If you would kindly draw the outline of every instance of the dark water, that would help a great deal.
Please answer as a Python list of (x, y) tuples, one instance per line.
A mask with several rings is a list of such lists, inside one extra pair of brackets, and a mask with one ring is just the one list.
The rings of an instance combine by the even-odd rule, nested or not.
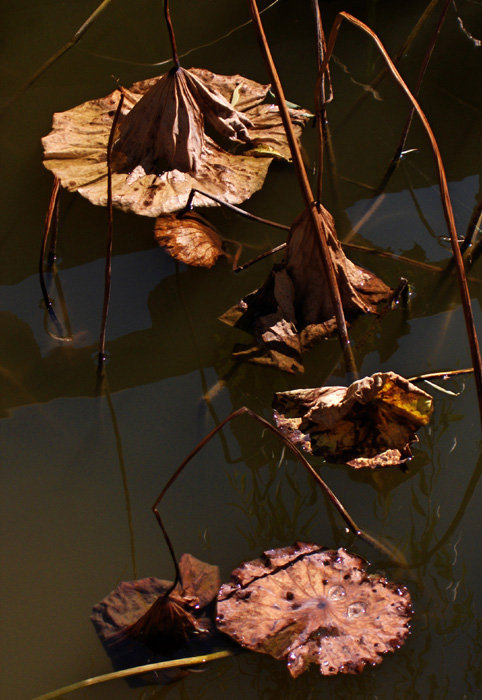
[[(269, 259), (236, 277), (222, 261), (211, 271), (189, 269), (174, 262), (153, 243), (152, 220), (116, 212), (111, 306), (107, 332), (108, 396), (96, 396), (95, 353), (101, 317), (106, 212), (64, 192), (61, 201), (58, 294), (62, 294), (74, 341), (61, 344), (47, 333), (37, 273), (38, 253), (52, 176), (42, 167), (40, 138), (50, 130), (51, 114), (112, 91), (117, 77), (124, 86), (164, 71), (151, 65), (170, 57), (159, 2), (115, 0), (80, 42), (1, 114), (1, 140), (3, 154), (0, 315), (0, 415), (2, 486), (1, 697), (23, 700), (111, 669), (89, 619), (91, 607), (121, 581), (146, 576), (172, 577), (172, 565), (149, 507), (174, 469), (215, 423), (243, 404), (269, 418), (273, 391), (346, 381), (336, 339), (309, 351), (304, 376), (293, 377), (251, 365), (239, 368), (214, 395), (211, 412), (202, 398), (227, 372), (232, 345), (245, 337), (217, 321), (217, 316), (262, 282), (271, 266)], [(253, 654), (222, 661), (168, 689), (130, 689), (120, 681), (79, 692), (75, 698), (145, 698), (475, 698), (481, 695), (481, 661), (480, 424), (472, 377), (446, 384), (457, 396), (434, 392), (435, 412), (431, 425), (422, 431), (407, 471), (355, 473), (347, 467), (315, 463), (359, 524), (404, 552), (406, 569), (383, 563), (388, 576), (410, 587), (415, 609), (411, 635), (403, 649), (360, 676), (323, 679), (315, 670), (293, 681), (281, 662)], [(397, 88), (385, 81), (357, 110), (353, 107), (382, 66), (371, 41), (347, 25), (342, 30), (332, 71), (335, 99), (329, 110), (338, 177), (334, 187), (328, 170), (324, 204), (335, 214), (341, 238), (365, 220), (353, 242), (444, 267), (450, 257), (432, 155), (420, 126), (415, 123), (406, 148), (417, 149), (406, 157), (374, 212), (365, 185), (377, 186), (397, 145), (409, 107)], [(346, 533), (341, 521), (278, 443), (245, 418), (224, 431), (225, 442), (214, 440), (188, 468), (164, 501), (163, 512), (177, 550), (219, 564), (225, 581), (234, 566), (266, 549), (304, 539), (332, 547), (345, 546), (382, 566), (381, 555)], [(358, 252), (351, 257), (394, 285), (403, 274), (414, 290), (408, 310), (397, 309), (378, 325), (364, 318), (350, 331), (361, 375), (389, 369), (408, 377), (430, 371), (469, 367), (471, 362), (455, 277)], [(441, 146), (459, 232), (463, 234), (480, 193), (482, 120), (480, 82), (482, 51), (461, 29), (451, 5), (422, 88), (421, 101)], [(182, 63), (268, 81), (250, 25), (216, 41), (249, 19), (246, 2), (178, 1), (171, 4), (180, 53), (214, 41), (210, 47), (194, 50)], [(97, 2), (22, 1), (4, 7), (0, 66), (5, 100), (78, 29)], [(312, 109), (315, 72), (314, 35), (309, 2), (281, 0), (262, 16), (288, 99)], [(321, 2), (327, 27), (341, 8), (369, 23), (379, 34), (391, 55), (396, 54), (427, 2)], [(273, 166), (265, 186), (246, 206), (251, 212), (289, 224), (303, 205), (290, 167)], [(225, 236), (242, 242), (244, 260), (283, 241), (283, 233), (216, 211), (212, 217)], [(412, 86), (441, 8), (437, 8), (399, 65), (403, 75)], [(461, 0), (456, 3), (466, 29), (482, 38), (480, 5)], [(480, 261), (470, 269), (472, 305), (478, 330), (482, 329)], [(316, 159), (315, 135), (308, 127), (303, 138), (306, 161), (312, 173)]]

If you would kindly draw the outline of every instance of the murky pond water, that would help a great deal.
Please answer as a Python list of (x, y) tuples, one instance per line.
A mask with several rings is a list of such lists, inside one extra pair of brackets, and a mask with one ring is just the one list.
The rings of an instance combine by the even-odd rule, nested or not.
[[(92, 606), (123, 580), (151, 576), (172, 578), (172, 565), (150, 507), (173, 470), (206, 433), (233, 410), (245, 404), (269, 420), (273, 391), (346, 382), (336, 338), (309, 351), (304, 375), (292, 376), (247, 364), (229, 372), (232, 346), (246, 337), (216, 320), (220, 314), (262, 283), (273, 262), (270, 258), (237, 275), (222, 261), (212, 270), (189, 269), (172, 261), (153, 241), (153, 220), (116, 212), (114, 226), (113, 286), (107, 330), (107, 390), (98, 395), (94, 360), (101, 318), (107, 212), (65, 192), (61, 196), (58, 276), (55, 295), (74, 338), (67, 344), (55, 339), (44, 315), (37, 271), (41, 237), (52, 177), (42, 166), (40, 138), (50, 130), (51, 114), (112, 91), (118, 79), (122, 85), (159, 74), (170, 53), (159, 1), (115, 1), (104, 11), (82, 40), (2, 112), (0, 135), (3, 156), (0, 312), (1, 547), (2, 697), (23, 700), (111, 669), (89, 619)], [(282, 663), (253, 653), (221, 661), (171, 687), (131, 689), (122, 680), (81, 691), (76, 697), (112, 699), (183, 698), (476, 698), (482, 693), (480, 512), (482, 508), (480, 426), (474, 382), (471, 376), (445, 384), (456, 396), (433, 391), (436, 409), (430, 426), (420, 431), (408, 469), (366, 472), (312, 460), (359, 524), (404, 552), (408, 567), (398, 567), (346, 532), (343, 523), (281, 445), (243, 417), (204, 449), (167, 495), (162, 509), (176, 549), (219, 565), (224, 581), (235, 566), (269, 548), (302, 540), (351, 549), (410, 589), (415, 607), (411, 636), (401, 650), (359, 676), (321, 678), (315, 669), (293, 681)], [(336, 217), (340, 238), (395, 255), (390, 260), (358, 251), (349, 254), (393, 286), (404, 275), (413, 287), (409, 308), (398, 308), (379, 323), (363, 318), (350, 331), (361, 376), (388, 369), (408, 377), (426, 372), (470, 367), (471, 362), (455, 275), (409, 264), (398, 255), (443, 269), (450, 258), (432, 154), (422, 129), (415, 123), (406, 146), (410, 151), (375, 208), (367, 187), (376, 188), (397, 146), (409, 107), (398, 88), (385, 81), (354, 109), (383, 65), (371, 40), (347, 25), (341, 33), (332, 70), (335, 98), (329, 109), (337, 176), (327, 168), (324, 203)], [(478, 82), (482, 65), (482, 49), (462, 30), (451, 5), (423, 84), (420, 100), (441, 146), (459, 232), (464, 233), (481, 189), (482, 100)], [(251, 25), (230, 32), (250, 19), (244, 0), (171, 0), (179, 53), (191, 52), (182, 63), (268, 82)], [(4, 7), (0, 63), (6, 99), (78, 29), (97, 3), (49, 0), (40, 4), (26, 1)], [(279, 0), (262, 15), (287, 98), (312, 110), (316, 60), (310, 2)], [(395, 56), (428, 2), (337, 1), (320, 3), (327, 28), (342, 8), (369, 23)], [(290, 165), (273, 165), (264, 188), (245, 205), (253, 213), (288, 224), (303, 207)], [(283, 242), (284, 233), (217, 210), (211, 218), (226, 237), (243, 243), (243, 260)], [(412, 86), (444, 2), (440, 2), (399, 65), (403, 75)], [(456, 3), (467, 33), (482, 39), (480, 5), (463, 0)], [(480, 260), (469, 271), (475, 322), (482, 332)], [(305, 158), (314, 180), (316, 135), (308, 126), (303, 137)], [(214, 388), (210, 408), (202, 397)]]

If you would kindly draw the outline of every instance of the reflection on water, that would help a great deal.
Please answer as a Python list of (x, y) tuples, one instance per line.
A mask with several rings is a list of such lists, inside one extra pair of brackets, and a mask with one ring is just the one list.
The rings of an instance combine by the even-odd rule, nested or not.
[[(172, 579), (172, 567), (150, 507), (171, 473), (217, 421), (244, 404), (270, 419), (272, 393), (302, 386), (346, 383), (337, 340), (327, 341), (306, 354), (305, 374), (297, 377), (231, 361), (231, 348), (246, 336), (218, 322), (217, 317), (264, 280), (273, 260), (269, 258), (236, 276), (223, 261), (210, 271), (179, 267), (154, 245), (152, 221), (116, 212), (114, 228), (113, 288), (107, 330), (109, 398), (97, 387), (94, 358), (101, 319), (106, 212), (66, 193), (62, 194), (58, 270), (51, 282), (57, 313), (71, 341), (58, 341), (39, 304), (38, 253), (51, 180), (41, 164), (40, 137), (49, 132), (52, 114), (113, 90), (112, 73), (125, 85), (160, 72), (137, 64), (158, 62), (169, 54), (158, 0), (143, 0), (142, 11), (121, 0), (107, 9), (78, 45), (0, 116), (2, 151), (6, 157), (0, 242), (2, 257), (0, 296), (0, 389), (2, 569), (2, 696), (21, 700), (111, 669), (89, 620), (90, 608), (121, 581), (150, 575)], [(358, 677), (319, 678), (316, 670), (291, 680), (283, 664), (251, 653), (228, 659), (169, 688), (131, 689), (121, 682), (84, 691), (85, 698), (213, 698), (473, 698), (481, 691), (481, 563), (478, 538), (480, 506), (480, 431), (474, 387), (471, 378), (450, 381), (457, 397), (435, 393), (435, 417), (420, 436), (407, 470), (363, 473), (313, 460), (316, 467), (362, 528), (402, 550), (408, 566), (398, 568), (345, 531), (343, 522), (280, 443), (244, 418), (230, 425), (199, 454), (163, 500), (163, 515), (176, 549), (220, 565), (223, 578), (238, 564), (267, 548), (307, 540), (360, 553), (410, 589), (416, 609), (410, 638), (400, 651)], [(413, 289), (409, 308), (398, 308), (382, 319), (363, 318), (349, 331), (361, 374), (389, 369), (409, 377), (427, 371), (468, 367), (470, 359), (454, 275), (406, 264), (398, 255), (444, 269), (450, 257), (431, 153), (421, 129), (415, 123), (408, 140), (409, 152), (376, 208), (367, 188), (377, 186), (398, 143), (409, 105), (387, 81), (376, 88), (382, 100), (367, 99), (354, 110), (361, 92), (382, 66), (369, 40), (346, 27), (335, 50), (340, 62), (331, 69), (336, 98), (328, 110), (338, 177), (334, 185), (328, 165), (324, 204), (335, 214), (340, 235), (353, 243), (393, 252), (391, 261), (353, 249), (349, 255), (393, 285), (404, 275)], [(481, 69), (481, 52), (464, 32), (450, 9), (422, 87), (421, 100), (444, 155), (459, 233), (463, 235), (480, 192), (481, 95), (472, 82)], [(0, 64), (7, 93), (24, 80), (77, 30), (94, 6), (14, 3), (4, 10), (5, 42), (0, 51)], [(288, 99), (312, 107), (315, 64), (310, 4), (278, 2), (263, 16)], [(215, 40), (249, 19), (245, 0), (229, 2), (170, 0), (180, 52)], [(320, 4), (328, 25), (338, 9), (346, 9), (375, 27), (393, 56), (421, 13), (420, 2), (336, 2)], [(187, 63), (266, 82), (266, 75), (249, 25), (208, 48), (191, 53)], [(274, 164), (264, 188), (245, 207), (257, 214), (289, 225), (302, 207), (293, 172), (288, 165)], [(243, 242), (243, 260), (282, 242), (283, 234), (219, 210), (209, 214), (225, 237)], [(433, 15), (399, 66), (412, 85), (437, 18)], [(456, 4), (465, 26), (476, 37), (482, 33), (477, 5), (461, 0)], [(470, 270), (476, 325), (481, 330), (479, 261)], [(312, 170), (316, 160), (315, 132), (307, 128), (303, 141), (306, 161)], [(202, 398), (211, 389), (211, 407)]]

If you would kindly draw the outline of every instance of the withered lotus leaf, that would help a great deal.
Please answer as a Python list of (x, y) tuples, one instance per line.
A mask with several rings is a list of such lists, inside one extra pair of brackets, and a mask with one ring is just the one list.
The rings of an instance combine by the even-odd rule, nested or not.
[(231, 574), (231, 583), (222, 585), (218, 597), (216, 624), (218, 628), (248, 649), (269, 654), (285, 661), (292, 676), (297, 677), (312, 664), (317, 664), (323, 675), (361, 672), (366, 665), (375, 665), (381, 662), (384, 654), (400, 647), (408, 637), (411, 614), (411, 598), (407, 589), (388, 581), (382, 576), (367, 573), (364, 560), (341, 549), (328, 550), (314, 544), (298, 543), (293, 546), (266, 551), (260, 559), (243, 564)]
[[(60, 178), (62, 185), (71, 191), (77, 191), (95, 204), (105, 205), (107, 201), (107, 145), (114, 116), (122, 93), (125, 97), (119, 118), (112, 158), (112, 188), (113, 204), (124, 210), (155, 217), (183, 209), (192, 189), (198, 189), (232, 204), (242, 203), (261, 187), (273, 158), (289, 158), (289, 151), (277, 106), (261, 105), (270, 88), (238, 75), (222, 76), (203, 69), (185, 69), (179, 68), (159, 77), (136, 83), (128, 90), (121, 88), (103, 98), (89, 101), (65, 112), (54, 114), (52, 132), (42, 139), (44, 150), (44, 165)], [(291, 115), (298, 137), (310, 115), (305, 111), (292, 109)], [(213, 200), (197, 195), (198, 206), (214, 206)], [(205, 132), (205, 121), (211, 125), (218, 143)], [(237, 153), (227, 149), (232, 142), (238, 144)]]
[(411, 457), (410, 444), (418, 439), (414, 431), (429, 423), (433, 410), (433, 400), (431, 396), (396, 373), (390, 372), (381, 372), (354, 382), (348, 387), (338, 386), (296, 390), (276, 393), (273, 402), (276, 424), (293, 442), (309, 452), (336, 462), (344, 462), (356, 468), (365, 467), (372, 468), (399, 464)]
[(130, 171), (140, 165), (147, 173), (160, 168), (195, 173), (199, 167), (204, 143), (204, 118), (221, 134), (228, 139), (248, 142), (249, 138), (246, 127), (253, 125), (246, 116), (232, 107), (223, 95), (193, 73), (180, 67), (171, 70), (160, 78), (127, 115), (120, 125), (120, 132), (114, 150), (124, 155), (126, 168)]
[[(156, 661), (206, 653), (223, 645), (220, 634), (216, 630), (213, 619), (213, 602), (219, 590), (220, 580), (218, 567), (204, 563), (188, 554), (183, 554), (179, 563), (182, 581), (166, 599), (164, 595), (172, 583), (152, 577), (122, 583), (105, 598), (93, 607), (91, 618), (97, 633), (116, 670)], [(142, 678), (142, 683), (167, 683), (187, 675), (187, 670), (175, 669), (159, 674), (151, 674)]]
[[(249, 295), (222, 316), (221, 320), (228, 324), (245, 330), (254, 336), (255, 344), (248, 346), (237, 346), (232, 354), (236, 357), (260, 364), (271, 365), (289, 372), (303, 371), (302, 356), (305, 350), (334, 332), (336, 325), (328, 282), (324, 270), (319, 243), (308, 211), (304, 211), (295, 220), (289, 233), (284, 260), (275, 265), (262, 287)], [(359, 267), (347, 258), (337, 238), (333, 218), (325, 208), (321, 206), (316, 211), (326, 236), (340, 292), (343, 308), (348, 321), (363, 313), (374, 312), (378, 303), (388, 298), (390, 291), (389, 287), (373, 274)]]
[(171, 257), (190, 266), (211, 268), (221, 256), (226, 256), (223, 246), (222, 238), (212, 225), (205, 219), (195, 212), (189, 212), (180, 216), (169, 214), (157, 218), (154, 231), (155, 237), (160, 246), (165, 248)]

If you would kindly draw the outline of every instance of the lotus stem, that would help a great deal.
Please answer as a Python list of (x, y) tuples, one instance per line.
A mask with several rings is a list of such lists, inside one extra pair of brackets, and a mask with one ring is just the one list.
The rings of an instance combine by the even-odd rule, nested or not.
[(176, 577), (171, 587), (163, 594), (163, 598), (172, 591), (180, 580), (179, 568), (172, 544), (162, 521), (158, 508), (164, 496), (190, 461), (228, 422), (238, 417), (246, 415), (257, 421), (265, 428), (277, 436), (298, 460), (323, 491), (346, 523), (350, 531), (386, 555), (393, 560), (399, 561), (403, 558), (400, 552), (393, 547), (383, 543), (360, 528), (337, 497), (294, 444), (276, 427), (247, 407), (243, 406), (230, 414), (207, 435), (198, 444), (183, 461), (173, 474), (166, 484), (152, 507), (153, 512), (160, 526), (176, 570)]
[(208, 662), (229, 657), (234, 655), (233, 651), (224, 650), (204, 655), (154, 663), (122, 670), (93, 677), (64, 687), (37, 697), (32, 700), (53, 700), (69, 693), (94, 685), (114, 680), (127, 678), (133, 676), (173, 668), (204, 664)]
[(478, 398), (480, 419), (482, 424), (482, 363), (465, 272), (457, 234), (444, 166), (435, 136), (424, 113), (402, 78), (377, 35), (365, 24), (346, 12), (340, 12), (335, 19), (328, 42), (326, 54), (318, 80), (321, 80), (321, 75), (328, 65), (338, 34), (343, 18), (361, 29), (374, 40), (380, 52), (384, 58), (391, 73), (411, 102), (421, 121), (428, 136), (436, 161), (443, 209), (450, 237), (456, 270), (470, 349)]
[(283, 89), (274, 63), (261, 20), (256, 0), (248, 0), (258, 40), (273, 87), (287, 137), (293, 162), (306, 208), (310, 215), (313, 227), (318, 237), (326, 276), (329, 284), (330, 295), (337, 324), (338, 333), (348, 372), (356, 376), (356, 368), (350, 344), (341, 297), (325, 233), (313, 195), (289, 113), (286, 103)]
[[(393, 59), (394, 64), (397, 64), (409, 50), (413, 42), (421, 29), (430, 16), (433, 11), (441, 0), (430, 0), (430, 1), (408, 36)], [(363, 92), (350, 111), (342, 121), (338, 128), (342, 125), (346, 123), (360, 105), (372, 94), (375, 89), (389, 73), (389, 69), (384, 67), (378, 74), (369, 86), (369, 90)]]
[(164, 5), (164, 10), (165, 18), (170, 40), (173, 61), (176, 69), (179, 69), (181, 64), (178, 56), (175, 37), (174, 31), (170, 15), (169, 6), (169, 0), (165, 0)]
[(110, 4), (111, 0), (104, 0), (94, 11), (81, 26), (70, 40), (56, 52), (24, 83), (20, 87), (0, 108), (0, 115), (21, 95), (49, 68), (78, 42), (98, 17), (106, 8)]
[[(49, 234), (52, 223), (56, 239), (56, 234), (58, 222), (60, 182), (59, 178), (55, 177), (53, 183), (49, 205), (47, 210), (40, 254), (39, 259), (39, 279), (46, 311), (57, 329), (57, 334), (59, 338), (62, 336), (63, 330), (61, 325), (53, 308), (52, 302), (49, 296), (45, 280), (44, 267), (44, 263), (46, 247)], [(49, 265), (50, 263), (50, 254), (49, 256)]]
[(117, 124), (124, 100), (124, 94), (120, 93), (119, 102), (113, 119), (107, 147), (107, 198), (108, 220), (107, 245), (106, 254), (104, 295), (103, 310), (99, 344), (98, 369), (99, 373), (101, 372), (105, 361), (105, 343), (106, 325), (110, 298), (111, 276), (112, 244), (113, 238), (113, 218), (112, 195), (112, 169), (111, 162), (112, 148)]
[[(390, 179), (398, 166), (401, 157), (404, 150), (415, 111), (412, 105), (401, 136), (400, 141), (392, 160), (377, 189), (375, 194), (379, 194), (384, 191)], [(442, 28), (451, 0), (446, 0), (436, 27), (431, 39), (423, 60), (419, 73), (416, 84), (412, 93), (415, 98), (418, 98), (422, 83), (438, 37)]]
[(482, 214), (482, 196), (477, 203), (475, 207), (469, 223), (467, 229), (465, 237), (463, 242), (460, 247), (462, 255), (466, 251), (471, 244), (474, 235), (476, 230), (480, 230)]
[[(319, 204), (321, 199), (323, 181), (324, 159), (324, 145), (326, 118), (325, 105), (332, 100), (333, 96), (331, 86), (330, 74), (327, 70), (325, 75), (323, 75), (318, 88), (315, 92), (315, 103), (316, 121), (318, 141), (318, 163), (317, 184), (316, 199)], [(315, 18), (317, 38), (317, 58), (318, 70), (320, 70), (326, 50), (326, 43), (318, 0), (312, 0), (313, 11)], [(328, 85), (329, 91), (329, 97), (326, 96), (326, 88), (325, 81)]]
[(413, 383), (438, 378), (442, 378), (444, 379), (457, 376), (466, 374), (470, 374), (474, 372), (473, 368), (469, 368), (465, 369), (453, 370), (433, 372), (415, 376), (407, 379)]
[(47, 211), (45, 222), (39, 262), (39, 273), (40, 283), (45, 305), (48, 311), (52, 311), (52, 303), (49, 297), (44, 274), (44, 264), (45, 254), (48, 237), (55, 213), (58, 217), (58, 208), (60, 185), (60, 179), (55, 176), (53, 184), (49, 204)]

